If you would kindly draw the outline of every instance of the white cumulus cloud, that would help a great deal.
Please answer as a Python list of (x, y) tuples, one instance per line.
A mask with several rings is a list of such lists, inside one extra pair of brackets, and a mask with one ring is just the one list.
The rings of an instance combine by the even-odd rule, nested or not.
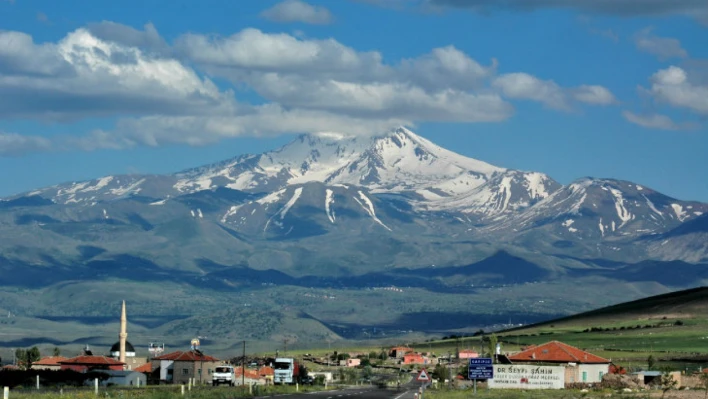
[(574, 88), (565, 88), (550, 80), (543, 80), (526, 73), (510, 73), (501, 75), (494, 79), (493, 86), (499, 88), (505, 96), (511, 98), (537, 101), (551, 108), (562, 110), (571, 110), (573, 100), (592, 105), (608, 105), (617, 102), (614, 96), (606, 87), (595, 85), (584, 85)]
[(639, 50), (653, 55), (663, 60), (673, 58), (684, 58), (689, 56), (686, 50), (682, 48), (680, 41), (674, 38), (660, 37), (652, 34), (653, 28), (646, 28), (635, 35), (634, 39), (636, 46)]
[(671, 67), (657, 71), (650, 79), (651, 83), (651, 88), (641, 90), (651, 95), (658, 102), (669, 104), (674, 107), (687, 109), (699, 114), (708, 115), (708, 85), (693, 82), (685, 70), (676, 66), (669, 66)]
[(228, 104), (229, 94), (220, 92), (210, 80), (202, 78), (193, 70), (174, 59), (152, 57), (137, 48), (100, 40), (85, 29), (77, 29), (57, 43), (35, 44), (30, 36), (19, 32), (0, 32), (0, 117), (18, 117), (72, 119), (93, 116), (160, 113), (179, 114), (186, 112), (210, 112)]
[(17, 156), (29, 153), (43, 151), (47, 151), (51, 149), (52, 145), (51, 141), (43, 137), (26, 135), (22, 135), (14, 133), (6, 133), (0, 132), (0, 156)]
[(314, 6), (299, 0), (285, 0), (266, 10), (261, 13), (264, 18), (278, 22), (300, 22), (310, 24), (317, 24), (321, 25), (333, 23), (333, 17), (329, 10), (321, 6)]
[[(332, 39), (309, 39), (282, 33), (268, 33), (249, 28), (225, 37), (192, 33), (181, 35), (171, 44), (166, 42), (150, 23), (141, 30), (106, 21), (70, 32), (58, 42), (36, 43), (29, 34), (10, 31), (0, 32), (0, 119), (30, 119), (54, 122), (69, 122), (90, 118), (110, 118), (115, 127), (47, 139), (41, 137), (3, 134), (5, 148), (0, 155), (32, 151), (115, 149), (176, 143), (200, 145), (235, 136), (330, 131), (355, 134), (371, 133), (399, 125), (412, 125), (425, 121), (474, 123), (503, 121), (514, 115), (511, 99), (528, 99), (542, 102), (552, 108), (567, 110), (576, 104), (603, 105), (616, 103), (608, 88), (595, 85), (567, 87), (525, 73), (499, 74), (497, 60), (480, 62), (454, 46), (439, 47), (417, 56), (386, 62), (378, 51), (360, 51)], [(257, 92), (266, 102), (257, 106), (237, 100), (237, 93), (243, 88)], [(220, 87), (211, 79), (220, 79)]]
[(677, 124), (668, 116), (659, 114), (640, 115), (627, 111), (623, 111), (622, 114), (625, 119), (630, 122), (646, 128), (666, 130), (678, 130), (682, 128)]

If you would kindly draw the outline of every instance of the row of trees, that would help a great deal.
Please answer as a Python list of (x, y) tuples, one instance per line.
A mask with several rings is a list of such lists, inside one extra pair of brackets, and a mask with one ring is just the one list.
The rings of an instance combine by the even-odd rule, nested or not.
[[(15, 364), (20, 368), (26, 370), (31, 368), (32, 363), (41, 360), (41, 354), (39, 350), (35, 345), (31, 349), (24, 349), (20, 348), (15, 350)], [(60, 356), (60, 350), (56, 346), (53, 350), (53, 356)]]

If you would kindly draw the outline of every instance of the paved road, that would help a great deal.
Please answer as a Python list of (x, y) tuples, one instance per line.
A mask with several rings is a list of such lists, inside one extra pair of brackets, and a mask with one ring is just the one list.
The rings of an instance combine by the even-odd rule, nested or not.
[[(313, 392), (298, 394), (287, 394), (272, 396), (272, 398), (301, 399), (414, 399), (414, 394), (418, 392), (418, 388), (407, 384), (399, 389), (383, 389), (375, 387), (364, 386), (348, 388), (334, 391), (318, 392)], [(264, 399), (269, 397), (262, 397)]]

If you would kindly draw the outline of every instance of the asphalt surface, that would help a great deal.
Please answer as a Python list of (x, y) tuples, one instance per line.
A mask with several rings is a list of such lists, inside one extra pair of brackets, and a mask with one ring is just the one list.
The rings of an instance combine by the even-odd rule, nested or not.
[(413, 399), (418, 390), (420, 383), (410, 383), (402, 386), (398, 389), (394, 388), (385, 389), (374, 386), (361, 386), (351, 387), (333, 391), (313, 392), (298, 394), (285, 394), (273, 396), (264, 396), (263, 399), (267, 398), (310, 399)]

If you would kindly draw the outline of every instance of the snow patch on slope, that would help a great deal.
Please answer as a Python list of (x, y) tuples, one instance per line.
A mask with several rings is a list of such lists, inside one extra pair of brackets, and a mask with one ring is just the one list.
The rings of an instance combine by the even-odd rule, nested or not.
[(641, 195), (645, 198), (647, 204), (652, 211), (662, 216), (663, 216), (663, 213), (658, 210), (655, 206), (652, 201), (650, 201), (645, 195)]
[(303, 188), (301, 187), (297, 187), (299, 188), (295, 189), (294, 193), (290, 200), (287, 202), (279, 213), (280, 215), (280, 219), (283, 220), (287, 213), (297, 201), (301, 195), (303, 190)]
[(125, 187), (120, 187), (109, 190), (111, 194), (118, 196), (122, 196), (131, 193), (135, 194), (139, 193), (141, 189), (138, 187), (147, 179), (143, 178)]
[(82, 192), (86, 192), (97, 191), (107, 186), (114, 178), (113, 176), (108, 176), (106, 177), (100, 178), (94, 186), (91, 186), (83, 189)]
[[(282, 221), (288, 212), (291, 208), (297, 201), (301, 195), (303, 190), (302, 186), (295, 189), (292, 197), (288, 201), (278, 212), (269, 218), (264, 227), (263, 231), (265, 232), (269, 226), (271, 222), (275, 216), (280, 216), (280, 220)], [(275, 224), (282, 227), (281, 223), (276, 221)], [(282, 192), (286, 191), (283, 188)]]
[(622, 222), (619, 227), (620, 228), (624, 226), (628, 221), (632, 219), (632, 215), (626, 208), (624, 204), (624, 199), (621, 191), (614, 188), (610, 188), (610, 192), (611, 192), (615, 199), (615, 208), (617, 212), (619, 218)]
[(385, 228), (390, 231), (393, 231), (389, 227), (384, 224), (376, 215), (373, 204), (369, 198), (362, 192), (358, 191), (359, 196), (364, 203), (360, 202), (356, 197), (353, 197), (356, 202), (360, 204), (365, 211), (369, 214), (372, 219)]
[(533, 172), (532, 173), (528, 173), (524, 176), (526, 181), (529, 194), (532, 198), (546, 198), (550, 195), (546, 190), (545, 183), (547, 179), (545, 175), (541, 173)]
[(331, 223), (335, 222), (336, 217), (335, 213), (331, 209), (331, 204), (333, 204), (334, 203), (333, 192), (331, 189), (326, 189), (325, 207), (326, 213)]
[(281, 195), (286, 192), (285, 188), (282, 189), (269, 194), (264, 197), (257, 200), (255, 201), (258, 203), (262, 205), (270, 204), (275, 203), (280, 200)]
[(221, 221), (222, 223), (226, 223), (228, 217), (235, 215), (238, 211), (243, 205), (234, 205), (222, 216)]
[(686, 212), (684, 211), (682, 206), (678, 204), (672, 203), (671, 206), (673, 209), (679, 221), (683, 222), (688, 216)]

